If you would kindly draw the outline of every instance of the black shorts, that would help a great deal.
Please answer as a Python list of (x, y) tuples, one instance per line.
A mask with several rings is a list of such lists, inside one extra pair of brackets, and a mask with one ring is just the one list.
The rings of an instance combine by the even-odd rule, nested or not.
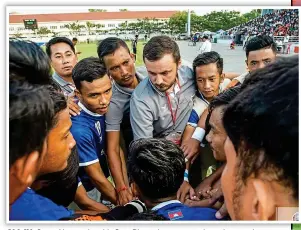
[(137, 49), (135, 48), (133, 48), (133, 53), (136, 54), (137, 54)]

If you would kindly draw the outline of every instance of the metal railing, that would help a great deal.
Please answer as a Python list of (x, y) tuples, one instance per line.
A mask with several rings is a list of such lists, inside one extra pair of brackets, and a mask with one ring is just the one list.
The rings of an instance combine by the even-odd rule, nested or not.
[[(289, 39), (288, 43), (299, 43), (299, 36), (290, 36)], [(284, 41), (285, 36), (274, 36), (274, 40), (275, 42), (278, 41)]]

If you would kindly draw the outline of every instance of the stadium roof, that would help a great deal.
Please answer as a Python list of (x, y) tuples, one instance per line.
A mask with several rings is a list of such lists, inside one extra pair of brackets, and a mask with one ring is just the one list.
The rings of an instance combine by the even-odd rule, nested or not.
[(121, 12), (98, 12), (76, 13), (72, 13), (50, 14), (31, 14), (21, 15), (9, 14), (9, 23), (23, 23), (23, 19), (35, 19), (39, 22), (48, 22), (71, 21), (76, 21), (99, 20), (105, 20), (128, 19), (136, 19), (151, 18), (166, 19), (170, 17), (178, 11), (125, 11)]

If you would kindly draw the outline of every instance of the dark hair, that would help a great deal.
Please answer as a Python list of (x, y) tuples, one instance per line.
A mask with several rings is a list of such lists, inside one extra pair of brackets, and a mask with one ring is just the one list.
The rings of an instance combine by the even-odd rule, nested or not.
[(160, 59), (165, 55), (168, 54), (172, 54), (172, 55), (176, 64), (177, 63), (181, 60), (180, 52), (179, 48), (177, 44), (174, 40), (167, 36), (155, 36), (150, 39), (145, 46), (143, 50), (143, 60), (147, 59), (149, 61), (156, 61)]
[(76, 64), (72, 71), (72, 77), (75, 85), (78, 90), (80, 90), (82, 81), (92, 82), (96, 79), (100, 79), (106, 75), (106, 69), (103, 63), (97, 58), (93, 57), (91, 57), (83, 59)]
[(254, 51), (259, 50), (265, 48), (271, 48), (274, 53), (278, 52), (277, 51), (277, 46), (276, 44), (270, 36), (264, 35), (260, 35), (251, 39), (247, 42), (245, 50), (246, 52), (246, 56), (248, 59), (248, 56), (251, 51)]
[(73, 40), (71, 41), (77, 41), (79, 40), (75, 37), (71, 39)]
[(208, 39), (208, 36), (206, 35), (203, 36), (204, 39)]
[(23, 80), (28, 82), (32, 84), (48, 84), (52, 81), (51, 75), (51, 71), (50, 60), (42, 49), (35, 43), (28, 41), (18, 40), (14, 39), (10, 39), (9, 44), (9, 78), (17, 80)]
[(42, 152), (44, 141), (51, 127), (54, 115), (53, 110), (53, 103), (48, 93), (45, 93), (47, 87), (43, 86), (34, 86), (26, 82), (22, 81), (10, 80), (9, 85), (9, 158), (9, 164), (10, 166), (19, 158), (34, 151)]
[(54, 108), (54, 117), (52, 125), (52, 127), (53, 129), (56, 125), (58, 121), (58, 115), (59, 113), (67, 108), (67, 101), (63, 93), (57, 89), (54, 85), (48, 85), (47, 88), (47, 92), (44, 93), (49, 93), (50, 96), (53, 102)]
[(205, 52), (201, 54), (198, 55), (193, 61), (193, 71), (196, 78), (196, 67), (197, 67), (210, 64), (212, 63), (216, 63), (217, 68), (220, 75), (222, 74), (223, 70), (223, 60), (218, 53), (214, 51), (209, 51), (211, 52)]
[(56, 37), (49, 40), (49, 41), (46, 45), (46, 52), (49, 58), (51, 58), (51, 46), (56, 44), (59, 43), (65, 43), (70, 46), (70, 47), (74, 54), (75, 53), (75, 49), (73, 44), (71, 40), (65, 37)]
[(168, 220), (163, 216), (158, 214), (154, 211), (145, 211), (147, 212), (137, 213), (127, 219), (128, 220), (138, 220), (136, 221), (143, 220), (155, 221), (158, 220), (156, 221), (163, 220)]
[(242, 85), (242, 91), (230, 104), (225, 111), (223, 119), (223, 123), (226, 131), (236, 150), (238, 159), (237, 172), (238, 178), (245, 183), (248, 177), (252, 174), (256, 176), (262, 171), (270, 175), (274, 175), (271, 180), (277, 180), (285, 186), (293, 189), (295, 199), (298, 199), (298, 159), (299, 155), (298, 148), (298, 101), (299, 59), (297, 54), (296, 56), (285, 58), (266, 67), (252, 72), (247, 82)]
[(131, 180), (136, 183), (141, 191), (142, 195), (152, 200), (156, 200), (161, 198), (165, 198), (176, 194), (183, 181), (185, 168), (185, 163), (183, 151), (176, 145), (172, 142), (165, 139), (158, 139), (150, 138), (148, 139), (140, 139), (131, 143), (129, 153), (130, 151), (127, 167), (128, 165), (128, 170)]
[(130, 54), (130, 51), (125, 41), (116, 37), (109, 37), (100, 42), (97, 48), (97, 50), (98, 56), (100, 60), (103, 60), (104, 57), (110, 54), (112, 54), (118, 49), (121, 47), (125, 48)]

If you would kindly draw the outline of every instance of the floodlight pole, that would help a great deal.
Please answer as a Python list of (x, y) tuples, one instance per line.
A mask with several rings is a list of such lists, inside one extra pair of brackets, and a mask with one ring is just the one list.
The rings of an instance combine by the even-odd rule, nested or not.
[(191, 27), (190, 26), (191, 20), (190, 9), (188, 9), (188, 13), (187, 26), (187, 36), (190, 37), (191, 31)]

